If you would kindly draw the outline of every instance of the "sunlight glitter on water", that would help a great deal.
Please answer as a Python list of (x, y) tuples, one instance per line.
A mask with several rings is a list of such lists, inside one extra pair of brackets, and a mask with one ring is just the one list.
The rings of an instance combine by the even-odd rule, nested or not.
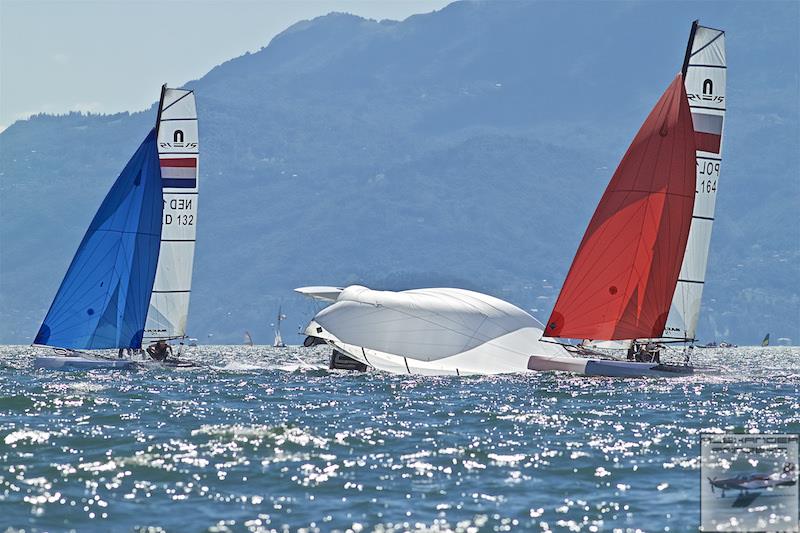
[(132, 372), (49, 372), (32, 370), (30, 347), (0, 347), (0, 497), (9, 525), (29, 531), (70, 529), (126, 530), (149, 526), (181, 531), (272, 530), (344, 531), (471, 530), (679, 531), (695, 528), (699, 519), (699, 434), (706, 432), (800, 432), (800, 350), (783, 348), (701, 351), (701, 362), (725, 365), (730, 374), (654, 380), (588, 378), (553, 374), (459, 378), (423, 377), (304, 369), (295, 355), (310, 363), (324, 363), (325, 351), (228, 346), (195, 348), (190, 356), (210, 366), (200, 369), (175, 370), (148, 368)]

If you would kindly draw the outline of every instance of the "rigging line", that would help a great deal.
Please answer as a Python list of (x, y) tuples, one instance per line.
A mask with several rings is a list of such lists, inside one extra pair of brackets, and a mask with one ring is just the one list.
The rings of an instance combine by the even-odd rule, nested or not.
[[(192, 90), (187, 90), (187, 92), (179, 98), (174, 101), (167, 106), (161, 109), (161, 113), (159, 113), (159, 121), (164, 120), (162, 119), (161, 118), (161, 114), (180, 101), (186, 97), (190, 94), (194, 93), (193, 92)], [(182, 90), (180, 89), (171, 89), (174, 90)]]
[(724, 31), (716, 30), (721, 32), (699, 49), (696, 51), (692, 53), (690, 57), (692, 57), (700, 52), (709, 46), (722, 36), (724, 35)]

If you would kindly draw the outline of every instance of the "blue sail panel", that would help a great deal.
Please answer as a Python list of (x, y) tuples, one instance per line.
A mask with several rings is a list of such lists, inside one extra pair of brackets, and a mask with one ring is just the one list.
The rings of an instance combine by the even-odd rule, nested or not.
[(161, 176), (156, 141), (156, 133), (154, 128), (139, 147), (111, 188), (94, 217), (76, 253), (52, 304), (33, 344), (75, 349), (140, 348), (159, 255), (163, 207)]

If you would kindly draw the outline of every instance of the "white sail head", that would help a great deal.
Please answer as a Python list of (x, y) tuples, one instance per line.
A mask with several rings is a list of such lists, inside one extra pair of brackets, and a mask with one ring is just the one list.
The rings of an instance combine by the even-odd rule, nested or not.
[(189, 90), (164, 87), (160, 104), (158, 126), (158, 148), (161, 167), (164, 205), (160, 254), (145, 330), (145, 341), (151, 342), (158, 339), (175, 339), (185, 337), (195, 248), (197, 217), (199, 150), (198, 124), (194, 93)]
[(680, 274), (663, 336), (667, 338), (695, 340), (707, 267), (722, 158), (722, 144), (724, 120), (726, 109), (726, 62), (725, 35), (723, 31), (697, 25), (693, 29), (685, 63), (685, 86), (693, 118), (697, 148), (696, 194), (692, 222)]

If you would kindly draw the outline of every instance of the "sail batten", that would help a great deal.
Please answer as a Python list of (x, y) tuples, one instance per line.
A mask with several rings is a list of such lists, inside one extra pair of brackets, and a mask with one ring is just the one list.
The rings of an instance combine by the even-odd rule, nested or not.
[(545, 336), (602, 340), (621, 340), (659, 336), (664, 329), (688, 235), (694, 201), (695, 147), (691, 115), (683, 84), (683, 77), (679, 74), (659, 100), (637, 134), (612, 178), (589, 224), (547, 325)]

